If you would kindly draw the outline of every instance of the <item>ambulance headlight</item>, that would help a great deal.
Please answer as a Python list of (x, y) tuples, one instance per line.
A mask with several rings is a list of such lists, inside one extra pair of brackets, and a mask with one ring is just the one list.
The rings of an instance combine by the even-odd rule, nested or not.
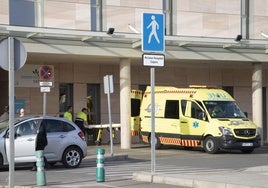
[(233, 134), (230, 128), (223, 127), (219, 127), (220, 130), (223, 135), (226, 135), (233, 136)]

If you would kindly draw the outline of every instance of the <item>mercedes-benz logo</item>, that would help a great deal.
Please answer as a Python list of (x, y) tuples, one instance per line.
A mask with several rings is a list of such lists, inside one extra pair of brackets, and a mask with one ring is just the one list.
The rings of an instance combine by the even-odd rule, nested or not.
[(244, 135), (249, 136), (250, 135), (250, 131), (247, 129), (248, 130), (244, 130)]

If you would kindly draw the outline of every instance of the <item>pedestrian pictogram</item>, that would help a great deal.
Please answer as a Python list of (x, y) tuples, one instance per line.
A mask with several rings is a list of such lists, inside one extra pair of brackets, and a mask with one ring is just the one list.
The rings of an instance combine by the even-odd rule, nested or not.
[(157, 43), (159, 44), (160, 42), (157, 34), (157, 30), (159, 30), (159, 25), (157, 21), (156, 22), (155, 17), (153, 14), (151, 17), (152, 22), (151, 20), (151, 22), (147, 27), (146, 29), (150, 29), (151, 27), (151, 30), (148, 41), (148, 44), (152, 43), (151, 42), (152, 37), (154, 37)]
[(164, 38), (164, 15), (162, 14), (147, 13), (143, 13), (142, 28), (142, 51), (147, 52), (164, 52), (165, 41)]
[(40, 81), (51, 81), (53, 77), (53, 71), (52, 67), (48, 66), (45, 65), (45, 66), (40, 67), (39, 72), (39, 77)]

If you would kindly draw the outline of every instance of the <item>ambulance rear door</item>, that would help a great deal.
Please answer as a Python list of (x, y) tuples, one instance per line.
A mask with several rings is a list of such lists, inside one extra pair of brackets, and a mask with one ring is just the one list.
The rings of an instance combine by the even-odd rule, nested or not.
[(142, 97), (142, 91), (140, 90), (131, 90), (131, 134), (132, 136), (136, 136), (139, 135), (140, 129), (140, 108)]

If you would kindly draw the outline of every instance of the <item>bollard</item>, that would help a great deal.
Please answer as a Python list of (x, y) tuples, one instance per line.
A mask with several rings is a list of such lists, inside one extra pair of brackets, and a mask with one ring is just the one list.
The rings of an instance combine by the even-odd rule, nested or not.
[(97, 162), (96, 173), (96, 181), (99, 182), (104, 182), (105, 180), (105, 175), (104, 162), (104, 158), (105, 150), (102, 148), (98, 148), (96, 151), (97, 155), (96, 164)]
[(37, 171), (36, 176), (37, 186), (45, 186), (46, 184), (46, 179), (44, 167), (45, 166), (44, 161), (44, 152), (43, 150), (40, 150), (36, 151), (36, 163)]

